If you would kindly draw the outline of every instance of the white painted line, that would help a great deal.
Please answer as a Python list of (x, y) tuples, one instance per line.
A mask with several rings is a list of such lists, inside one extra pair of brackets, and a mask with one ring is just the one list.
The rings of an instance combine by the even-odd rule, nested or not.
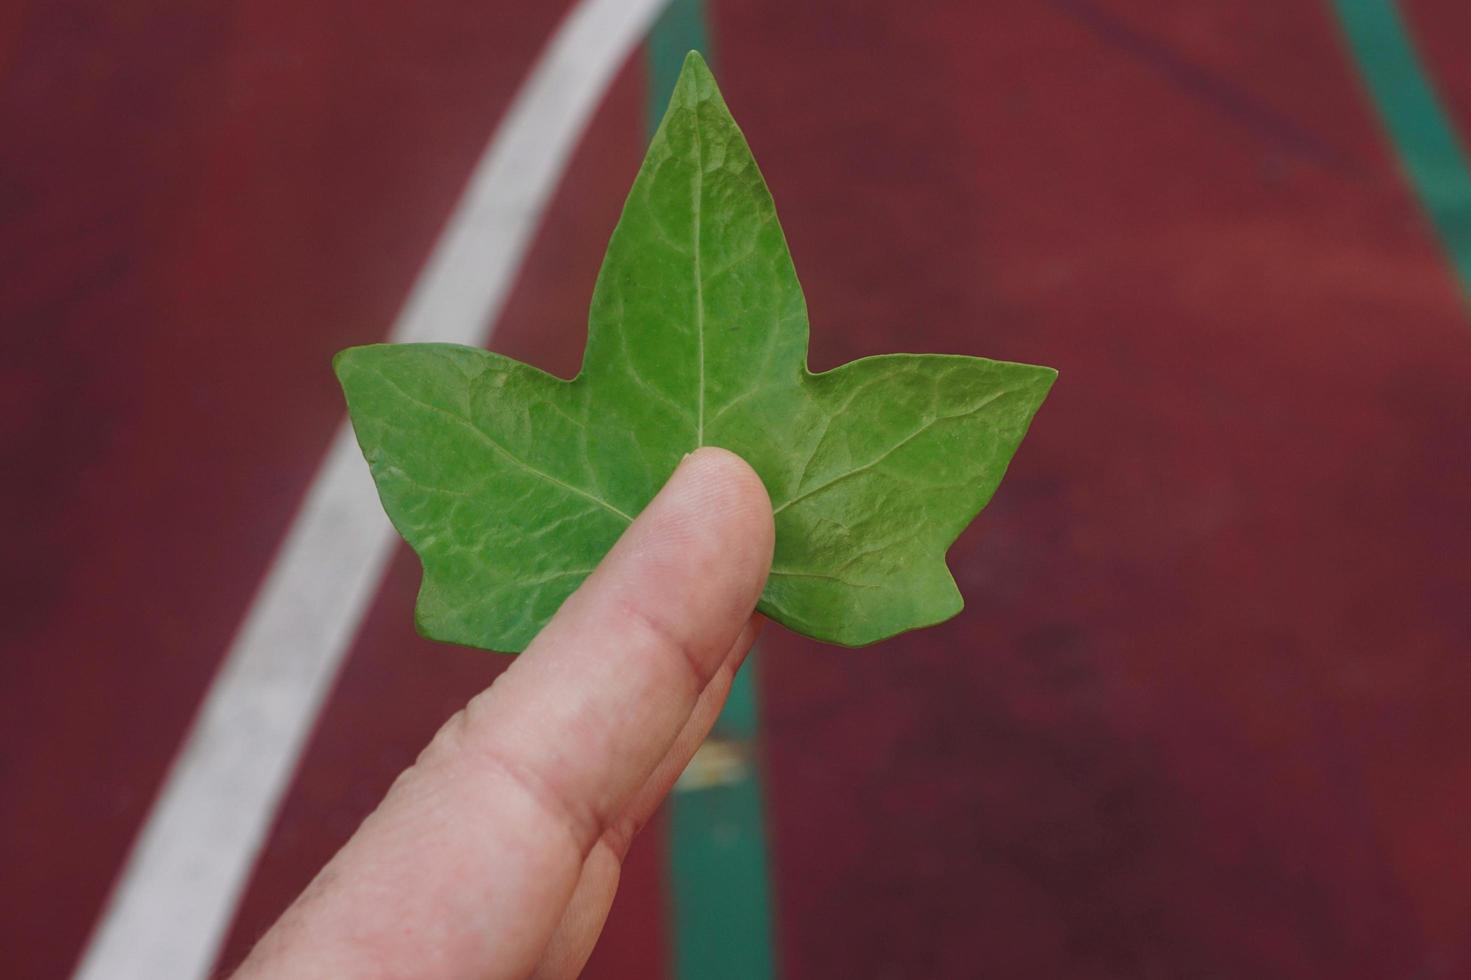
[[(207, 977), (315, 719), (384, 572), (395, 541), (346, 422), (339, 428), (272, 565), (263, 580), (127, 861), (75, 975), (78, 980), (184, 980)], [(389, 335), (394, 342), (434, 340), (480, 345), (487, 341), (529, 244), (576, 143), (609, 84), (667, 0), (580, 0), (559, 27), (508, 110)]]

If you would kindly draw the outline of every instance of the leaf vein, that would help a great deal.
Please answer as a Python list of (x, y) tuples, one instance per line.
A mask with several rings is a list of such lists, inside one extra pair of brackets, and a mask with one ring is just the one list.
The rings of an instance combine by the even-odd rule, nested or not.
[(698, 105), (692, 113), (692, 129), (696, 153), (696, 165), (692, 183), (692, 263), (695, 299), (695, 319), (698, 366), (698, 395), (696, 449), (704, 444), (706, 371), (705, 356), (705, 309), (703, 285), (701, 227), (702, 218), (704, 159)]
[(384, 372), (377, 370), (379, 377), (409, 402), (448, 418), (527, 473), (540, 478), (571, 493), (592, 501), (628, 523), (632, 523), (633, 518), (609, 502), (585, 490), (562, 480), (526, 462), (508, 450), (472, 421), (415, 396)]
[(772, 568), (768, 576), (795, 578), (803, 578), (836, 581), (841, 584), (855, 588), (872, 590), (882, 588), (879, 584), (854, 581), (839, 575), (812, 571)]
[(815, 495), (841, 482), (870, 470), (891, 456), (901, 448), (942, 422), (963, 418), (976, 414), (1010, 391), (1003, 389), (989, 396), (976, 405), (964, 411), (931, 419), (878, 456), (868, 462), (788, 499), (773, 510), (773, 517), (791, 506)]

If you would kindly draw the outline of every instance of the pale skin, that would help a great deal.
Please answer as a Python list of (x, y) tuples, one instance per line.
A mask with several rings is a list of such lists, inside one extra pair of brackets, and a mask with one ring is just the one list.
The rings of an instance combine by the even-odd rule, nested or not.
[(576, 977), (592, 950), (612, 903), (624, 855), (712, 726), (761, 624), (754, 610), (772, 560), (773, 528), (770, 502), (758, 477), (737, 455), (707, 447), (690, 455), (578, 591), (503, 675), (446, 723), (372, 814), (253, 950), (234, 978), (412, 978), (426, 980)]

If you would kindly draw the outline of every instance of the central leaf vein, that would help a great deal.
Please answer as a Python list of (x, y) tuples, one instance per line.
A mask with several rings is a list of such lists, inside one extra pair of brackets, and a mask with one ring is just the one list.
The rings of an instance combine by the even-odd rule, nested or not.
[(692, 183), (692, 266), (694, 281), (695, 316), (698, 368), (698, 388), (696, 448), (704, 445), (705, 396), (706, 379), (705, 350), (705, 309), (703, 289), (701, 230), (701, 218), (703, 198), (703, 149), (700, 130), (699, 109), (697, 104), (693, 109), (693, 132), (696, 155), (696, 165)]

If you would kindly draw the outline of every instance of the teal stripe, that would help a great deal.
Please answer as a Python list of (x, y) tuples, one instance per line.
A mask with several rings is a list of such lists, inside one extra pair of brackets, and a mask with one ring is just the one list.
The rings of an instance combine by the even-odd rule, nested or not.
[[(675, 788), (668, 805), (668, 875), (672, 904), (673, 961), (677, 980), (761, 980), (775, 976), (768, 862), (763, 816), (763, 796), (755, 749), (759, 725), (755, 651), (734, 681), (729, 698), (710, 739), (723, 744), (745, 763), (737, 779), (704, 788)], [(647, 121), (650, 136), (662, 115), (686, 54), (694, 48), (714, 64), (703, 0), (673, 0), (650, 32), (647, 45), (649, 77)]]
[(1471, 175), (1465, 151), (1418, 55), (1394, 0), (1335, 0), (1334, 4), (1350, 50), (1421, 206), (1429, 217), (1466, 295), (1471, 300)]
[(680, 980), (761, 980), (775, 976), (761, 794), (758, 780), (753, 773), (734, 783), (701, 789), (679, 790), (672, 794), (669, 812), (669, 880), (673, 901), (674, 975)]
[(713, 68), (715, 62), (709, 36), (703, 0), (671, 0), (650, 31), (646, 45), (646, 56), (650, 82), (646, 94), (646, 117), (647, 134), (650, 139), (664, 112), (688, 51), (698, 50)]

